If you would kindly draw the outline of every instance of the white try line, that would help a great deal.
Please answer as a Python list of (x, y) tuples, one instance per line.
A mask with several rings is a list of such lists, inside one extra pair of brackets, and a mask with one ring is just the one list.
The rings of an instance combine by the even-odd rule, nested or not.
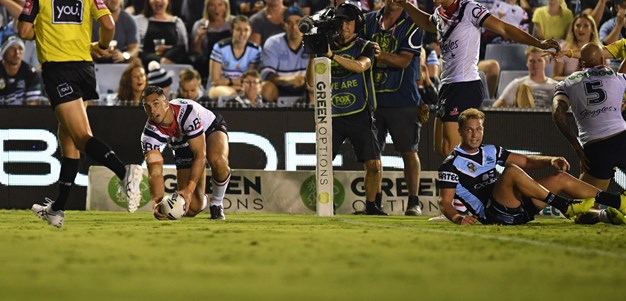
[[(524, 244), (547, 248), (564, 250), (587, 255), (597, 255), (621, 259), (626, 258), (626, 253), (617, 252), (613, 252), (597, 249), (585, 247), (578, 247), (555, 243), (546, 242), (528, 239), (513, 237), (493, 235), (469, 232), (461, 231), (450, 231), (437, 229), (419, 228), (420, 232), (424, 232), (470, 237), (480, 238), (488, 240), (494, 240)], [(340, 222), (348, 224), (359, 225), (371, 227), (390, 228), (404, 230), (418, 230), (413, 227), (398, 225), (382, 224), (378, 224), (356, 221), (337, 219)]]

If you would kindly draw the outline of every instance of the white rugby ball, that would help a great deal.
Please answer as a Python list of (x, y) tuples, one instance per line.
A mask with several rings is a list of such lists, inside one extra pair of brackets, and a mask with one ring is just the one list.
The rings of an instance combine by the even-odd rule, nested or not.
[(186, 210), (186, 202), (184, 198), (180, 195), (176, 193), (172, 193), (174, 194), (169, 194), (164, 196), (161, 202), (161, 210), (160, 208), (161, 213), (171, 220), (175, 220), (181, 218), (184, 214)]

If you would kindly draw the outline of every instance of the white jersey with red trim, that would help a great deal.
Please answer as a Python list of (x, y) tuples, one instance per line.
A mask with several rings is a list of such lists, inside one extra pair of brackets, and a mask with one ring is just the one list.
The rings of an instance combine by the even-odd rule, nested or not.
[(479, 80), (478, 66), (481, 34), (481, 27), (484, 21), (491, 15), (487, 9), (478, 3), (470, 0), (457, 0), (446, 10), (440, 6), (436, 8), (431, 21), (436, 25), (439, 37), (441, 51), (442, 65), (441, 83), (446, 84), (458, 82), (465, 82)]
[(207, 131), (216, 118), (215, 114), (198, 103), (192, 100), (186, 99), (174, 99), (169, 101), (169, 108), (175, 115), (174, 121), (170, 126), (166, 127), (161, 126), (148, 119), (144, 128), (141, 138), (142, 149), (144, 153), (153, 150), (158, 150), (164, 145), (168, 145), (175, 150), (179, 148), (188, 146), (188, 140), (198, 136)]

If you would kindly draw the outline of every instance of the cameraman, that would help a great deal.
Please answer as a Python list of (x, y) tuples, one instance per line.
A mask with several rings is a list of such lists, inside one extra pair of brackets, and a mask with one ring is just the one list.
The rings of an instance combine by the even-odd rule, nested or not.
[[(420, 136), (421, 124), (427, 122), (429, 108), (423, 101), (418, 92), (417, 82), (420, 76), (420, 57), (423, 31), (418, 28), (402, 7), (396, 4), (391, 0), (385, 0), (384, 7), (380, 10), (368, 13), (365, 18), (365, 38), (372, 41), (375, 51), (375, 60), (373, 70), (378, 107), (375, 114), (376, 127), (380, 149), (384, 149), (387, 134), (390, 134), (396, 151), (401, 153), (404, 165), (404, 173), (409, 194), (406, 206), (405, 215), (414, 216), (422, 215), (418, 196), (419, 178), (421, 166), (418, 154), (418, 147)], [(383, 196), (379, 194), (377, 198), (377, 203)]]
[[(365, 193), (366, 203), (365, 214), (372, 215), (388, 215), (375, 202), (375, 197), (381, 186), (381, 169), (380, 150), (377, 140), (377, 134), (373, 119), (376, 101), (371, 68), (374, 55), (374, 49), (371, 42), (358, 37), (358, 33), (364, 24), (364, 17), (359, 8), (352, 4), (343, 3), (335, 10), (335, 18), (342, 21), (338, 36), (330, 42), (330, 48), (324, 55), (331, 60), (332, 113), (333, 157), (337, 155), (339, 149), (346, 139), (350, 139), (358, 161), (365, 163)], [(307, 70), (307, 83), (310, 87), (314, 87), (313, 68), (313, 59), (311, 55)]]

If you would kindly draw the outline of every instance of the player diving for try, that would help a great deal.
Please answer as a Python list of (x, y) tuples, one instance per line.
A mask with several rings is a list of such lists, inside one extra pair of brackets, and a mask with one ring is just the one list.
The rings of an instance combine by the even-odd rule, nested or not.
[(193, 100), (183, 99), (168, 100), (161, 87), (149, 86), (143, 91), (141, 98), (143, 106), (148, 118), (141, 137), (142, 148), (148, 169), (150, 190), (154, 216), (162, 221), (168, 218), (159, 211), (164, 194), (163, 159), (160, 148), (166, 144), (174, 150), (174, 154), (177, 173), (177, 193), (183, 196), (187, 204), (185, 216), (192, 217), (204, 210), (207, 205), (207, 198), (205, 194), (206, 178), (206, 160), (211, 168), (211, 174), (212, 195), (210, 199), (210, 207), (211, 219), (225, 219), (223, 208), (223, 200), (231, 175), (228, 161), (229, 149), (227, 130), (227, 126), (222, 116), (205, 108)]

